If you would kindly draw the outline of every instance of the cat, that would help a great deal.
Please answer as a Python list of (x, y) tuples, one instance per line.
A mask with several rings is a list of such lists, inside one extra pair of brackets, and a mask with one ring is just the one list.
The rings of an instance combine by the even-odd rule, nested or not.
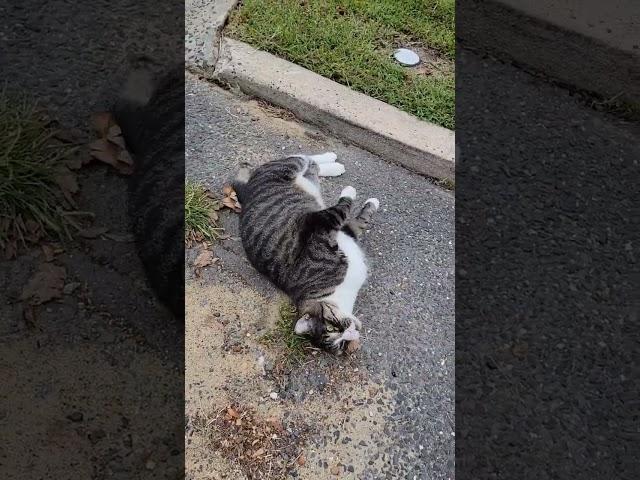
[(184, 98), (185, 82), (183, 64), (162, 73), (162, 67), (150, 59), (141, 56), (133, 61), (130, 74), (112, 110), (117, 123), (120, 127), (128, 150), (134, 158), (134, 171), (129, 180), (129, 214), (138, 252), (150, 284), (159, 299), (171, 312), (176, 319), (184, 319), (184, 143), (185, 139)]
[(248, 165), (244, 164), (232, 184), (241, 206), (240, 217), (240, 235), (245, 252), (251, 264), (291, 298), (301, 315), (295, 325), (295, 334), (309, 336), (313, 344), (325, 350), (338, 355), (349, 349), (349, 342), (358, 341), (362, 322), (352, 314), (356, 298), (367, 277), (367, 267), (365, 256), (358, 243), (358, 238), (370, 225), (373, 215), (380, 208), (377, 198), (369, 198), (356, 216), (350, 215), (357, 191), (351, 186), (345, 187), (335, 205), (327, 207), (321, 194), (319, 176), (339, 176), (346, 170), (333, 152), (318, 155), (299, 155), (271, 161), (250, 172)]

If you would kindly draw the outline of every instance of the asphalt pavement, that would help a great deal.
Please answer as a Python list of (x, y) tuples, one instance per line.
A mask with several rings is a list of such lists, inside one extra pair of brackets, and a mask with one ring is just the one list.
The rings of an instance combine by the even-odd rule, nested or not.
[[(399, 166), (390, 164), (359, 148), (345, 144), (293, 119), (273, 118), (283, 112), (267, 111), (248, 99), (188, 75), (186, 91), (186, 170), (188, 178), (205, 184), (215, 191), (219, 191), (223, 183), (234, 175), (238, 162), (247, 161), (255, 165), (283, 155), (334, 151), (347, 172), (338, 178), (322, 179), (324, 199), (335, 199), (345, 185), (355, 186), (360, 202), (375, 195), (382, 203), (371, 228), (362, 242), (370, 263), (370, 278), (361, 292), (356, 305), (357, 314), (363, 323), (364, 334), (361, 360), (369, 375), (392, 392), (395, 408), (386, 420), (386, 434), (392, 441), (381, 454), (386, 460), (384, 471), (363, 473), (363, 478), (400, 478), (449, 479), (454, 475), (454, 194)], [(246, 282), (268, 296), (274, 293), (246, 263), (239, 242), (229, 239), (217, 251), (221, 257), (222, 267), (242, 275)], [(292, 375), (285, 394), (302, 397), (315, 380), (301, 371)], [(224, 215), (224, 224), (229, 234), (237, 236), (237, 216)]]

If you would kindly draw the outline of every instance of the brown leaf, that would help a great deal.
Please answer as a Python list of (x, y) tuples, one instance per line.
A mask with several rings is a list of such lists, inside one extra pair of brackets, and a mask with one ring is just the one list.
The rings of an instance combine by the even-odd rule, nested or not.
[(34, 305), (27, 305), (23, 306), (23, 318), (27, 327), (27, 328), (32, 329), (35, 327), (35, 310), (33, 306)]
[(57, 184), (60, 188), (67, 201), (73, 205), (75, 204), (73, 200), (72, 195), (79, 191), (79, 187), (77, 182), (77, 178), (75, 174), (66, 168), (54, 177)]
[(528, 344), (523, 342), (524, 343), (518, 343), (512, 346), (512, 354), (517, 357), (522, 359), (526, 357), (528, 353)]
[(304, 466), (306, 462), (306, 458), (304, 454), (302, 454), (298, 457), (297, 462), (299, 466)]
[(38, 305), (62, 296), (66, 274), (65, 268), (48, 263), (44, 263), (29, 281), (23, 289), (21, 296), (21, 300), (28, 300), (33, 305)]
[(349, 341), (346, 348), (346, 352), (350, 354), (351, 354), (359, 350), (361, 345), (359, 340), (351, 340), (353, 341)]
[(72, 170), (76, 170), (80, 169), (85, 162), (83, 162), (83, 159), (81, 155), (80, 150), (78, 150), (72, 154), (65, 160), (65, 164), (68, 168)]
[(37, 233), (40, 228), (39, 224), (33, 220), (29, 219), (25, 222), (26, 229), (27, 227), (28, 232), (32, 234)]
[(85, 229), (78, 232), (81, 237), (88, 239), (94, 239), (108, 232), (108, 228), (104, 227), (91, 227), (86, 229)]
[(45, 262), (50, 262), (54, 259), (55, 255), (54, 249), (49, 245), (45, 245), (47, 244), (41, 246), (43, 253)]
[(91, 150), (90, 155), (98, 160), (108, 164), (114, 167), (117, 167), (118, 160), (119, 150), (117, 146), (109, 142), (105, 139), (98, 139), (93, 142), (89, 145)]
[(261, 456), (264, 455), (265, 451), (264, 448), (259, 448), (259, 449), (255, 451), (252, 455), (253, 458), (256, 458)]
[(228, 407), (227, 410), (227, 414), (232, 418), (237, 418), (239, 417), (239, 413), (232, 407)]
[(135, 239), (133, 235), (131, 234), (123, 234), (105, 233), (105, 237), (116, 242), (120, 242), (127, 243), (133, 242)]
[(195, 268), (203, 268), (207, 266), (212, 265), (214, 261), (212, 252), (207, 250), (203, 250), (196, 258), (193, 264)]
[(133, 166), (133, 160), (130, 155), (128, 151), (123, 149), (124, 150), (121, 150), (118, 156), (118, 161), (130, 166)]
[(237, 213), (239, 213), (241, 209), (240, 204), (236, 201), (229, 197), (225, 197), (222, 201), (222, 204), (226, 207), (232, 210)]
[(116, 145), (122, 149), (124, 150), (126, 149), (126, 145), (123, 137), (121, 136), (117, 136), (111, 137), (112, 136), (108, 137), (108, 141)]
[(225, 197), (228, 196), (229, 196), (233, 193), (235, 193), (233, 187), (230, 185), (224, 185), (222, 190)]
[(121, 135), (122, 135), (122, 131), (120, 127), (116, 124), (112, 124), (109, 128), (107, 134), (107, 138), (109, 139), (117, 137)]
[(280, 433), (284, 432), (284, 427), (281, 420), (280, 419), (275, 417), (272, 417), (266, 420), (271, 425), (273, 429)]
[(97, 112), (92, 115), (91, 120), (91, 124), (93, 129), (100, 138), (105, 138), (109, 131), (110, 126), (115, 124), (112, 114), (109, 112)]
[(122, 149), (113, 143), (105, 139), (98, 139), (90, 144), (90, 153), (91, 157), (108, 164), (115, 168), (122, 174), (128, 175), (132, 173), (133, 160), (127, 151)]
[(81, 142), (84, 135), (82, 131), (77, 129), (70, 129), (65, 130), (59, 130), (54, 134), (54, 138), (64, 143), (77, 144)]

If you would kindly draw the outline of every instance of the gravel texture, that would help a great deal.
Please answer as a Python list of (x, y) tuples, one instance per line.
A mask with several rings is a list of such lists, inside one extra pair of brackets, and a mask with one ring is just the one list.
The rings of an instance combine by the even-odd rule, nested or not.
[(639, 230), (637, 173), (640, 150), (639, 127), (586, 107), (581, 98), (506, 64), (462, 50), (457, 57), (458, 84), (458, 162), (456, 202), (456, 376), (457, 478), (510, 478), (634, 478), (639, 470), (637, 455), (629, 455), (633, 448), (633, 399), (638, 396), (633, 379), (632, 345), (637, 348), (638, 289), (637, 244)]

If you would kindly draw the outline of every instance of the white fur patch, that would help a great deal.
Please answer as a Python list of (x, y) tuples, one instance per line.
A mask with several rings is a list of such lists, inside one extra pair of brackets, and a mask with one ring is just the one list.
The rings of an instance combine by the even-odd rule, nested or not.
[(346, 186), (342, 191), (340, 195), (340, 198), (345, 197), (352, 199), (352, 200), (356, 198), (356, 192), (355, 188), (351, 186)]
[(319, 172), (319, 176), (324, 177), (333, 177), (341, 175), (346, 172), (344, 165), (337, 162), (331, 163), (322, 163), (318, 164)]
[(308, 158), (313, 161), (319, 165), (329, 163), (335, 162), (337, 158), (337, 155), (333, 152), (324, 152), (326, 153), (315, 155), (311, 155), (305, 156)]
[(301, 317), (301, 318), (297, 320), (294, 331), (298, 335), (303, 335), (311, 331), (312, 329), (312, 320), (306, 317)]
[(376, 198), (370, 198), (366, 200), (365, 204), (368, 203), (372, 203), (372, 204), (376, 210), (379, 208), (379, 200)]
[(365, 261), (365, 257), (363, 252), (353, 238), (341, 231), (338, 231), (336, 238), (339, 249), (345, 254), (348, 264), (346, 275), (342, 282), (331, 295), (322, 300), (332, 303), (337, 306), (342, 313), (346, 315), (352, 315), (357, 295), (360, 289), (366, 280), (367, 276), (367, 267)]
[(320, 187), (312, 182), (308, 179), (303, 176), (304, 172), (301, 172), (296, 176), (295, 183), (299, 188), (308, 194), (315, 198), (315, 199), (318, 204), (322, 209), (326, 208), (321, 194)]

